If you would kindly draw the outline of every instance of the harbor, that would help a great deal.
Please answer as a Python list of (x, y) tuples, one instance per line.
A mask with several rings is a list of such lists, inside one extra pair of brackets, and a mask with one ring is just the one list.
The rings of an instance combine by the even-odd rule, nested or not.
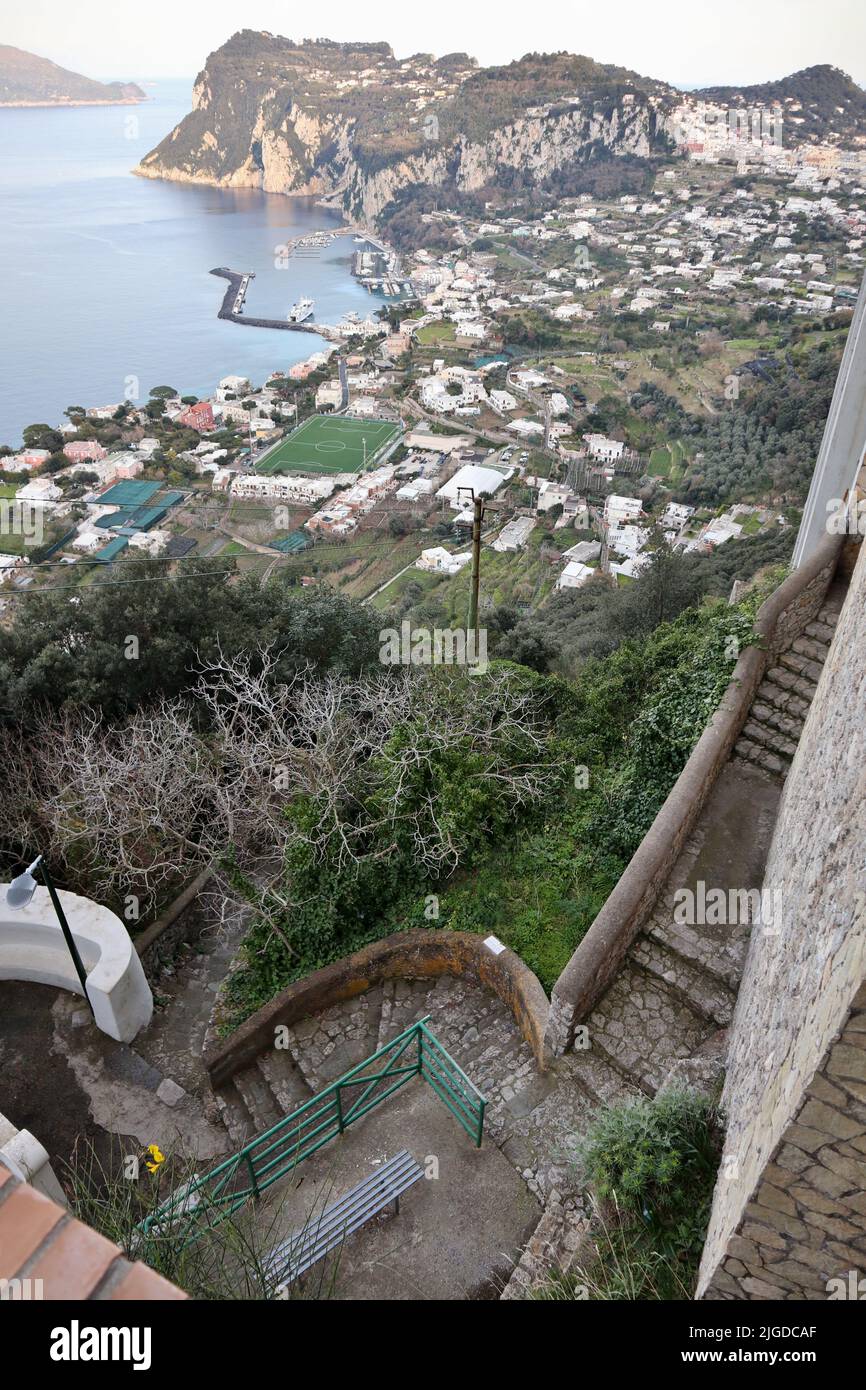
[(289, 318), (278, 319), (257, 317), (243, 314), (243, 306), (248, 286), (254, 276), (254, 272), (241, 273), (226, 267), (218, 267), (211, 270), (210, 274), (228, 281), (228, 286), (218, 313), (218, 318), (245, 326), (313, 333), (327, 337), (327, 332), (323, 328), (308, 321), (296, 321)]

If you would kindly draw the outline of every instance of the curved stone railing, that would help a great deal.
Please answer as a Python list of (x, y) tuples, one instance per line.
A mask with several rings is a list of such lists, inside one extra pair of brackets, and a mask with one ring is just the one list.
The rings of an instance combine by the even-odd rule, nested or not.
[[(58, 896), (86, 971), (87, 989), (97, 1026), (115, 1040), (129, 1042), (149, 1021), (152, 1014), (152, 996), (139, 958), (123, 922), (110, 910), (86, 898), (63, 891)], [(13, 979), (48, 984), (82, 994), (81, 985), (46, 888), (37, 888), (28, 907), (13, 912), (5, 903), (5, 886), (0, 884), (0, 979)]]
[(272, 1046), (276, 1026), (293, 1023), (361, 993), (384, 980), (398, 978), (434, 978), (439, 975), (469, 976), (492, 990), (512, 1012), (523, 1037), (531, 1047), (540, 1068), (544, 1068), (544, 1038), (549, 1004), (542, 985), (521, 958), (508, 948), (492, 951), (479, 934), (424, 929), (391, 935), (313, 973), (291, 985), (245, 1021), (227, 1038), (207, 1044), (203, 1058), (213, 1085), (219, 1085)]
[(761, 644), (746, 649), (738, 659), (729, 684), (712, 719), (695, 746), (680, 775), (617, 884), (553, 988), (545, 1043), (551, 1054), (560, 1055), (572, 1044), (575, 1026), (584, 1019), (608, 988), (637, 934), (647, 920), (671, 870), (741, 732), (760, 682), (775, 656), (789, 645), (818, 613), (836, 569), (844, 538), (828, 535), (808, 562), (788, 577), (760, 607), (754, 624)]

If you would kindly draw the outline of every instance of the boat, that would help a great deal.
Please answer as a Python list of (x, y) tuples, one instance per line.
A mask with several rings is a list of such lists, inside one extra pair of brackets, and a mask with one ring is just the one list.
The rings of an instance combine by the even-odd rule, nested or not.
[(287, 317), (289, 322), (300, 323), (304, 322), (312, 316), (314, 307), (314, 300), (307, 298), (301, 298), (291, 309)]

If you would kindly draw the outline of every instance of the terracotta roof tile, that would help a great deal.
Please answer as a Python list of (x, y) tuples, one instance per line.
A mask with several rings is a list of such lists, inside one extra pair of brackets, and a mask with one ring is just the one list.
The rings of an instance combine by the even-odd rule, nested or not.
[[(104, 1285), (104, 1297), (110, 1300), (184, 1300), (187, 1295), (142, 1263), (128, 1264), (117, 1246), (81, 1222), (70, 1217), (64, 1209), (43, 1194), (22, 1183), (0, 1161), (0, 1278), (13, 1278), (27, 1268), (27, 1277), (43, 1280), (44, 1298), (51, 1300), (86, 1300), (98, 1294), (99, 1287)], [(44, 1242), (45, 1248), (36, 1256)]]
[(44, 1297), (51, 1300), (88, 1298), (120, 1254), (118, 1248), (105, 1238), (78, 1221), (71, 1220), (62, 1228), (28, 1272), (32, 1278), (42, 1278), (44, 1288)]
[(27, 1185), (19, 1184), (13, 1179), (13, 1189), (0, 1205), (0, 1278), (10, 1278), (16, 1275), (49, 1233), (65, 1216), (63, 1209)]

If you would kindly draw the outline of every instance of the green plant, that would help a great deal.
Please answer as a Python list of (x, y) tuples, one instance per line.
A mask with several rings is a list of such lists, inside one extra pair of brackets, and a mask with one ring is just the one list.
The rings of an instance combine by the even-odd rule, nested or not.
[[(129, 1145), (116, 1140), (108, 1156), (101, 1156), (91, 1141), (79, 1140), (63, 1174), (72, 1214), (121, 1248), (130, 1260), (140, 1260), (197, 1299), (224, 1301), (264, 1300), (274, 1295), (265, 1270), (268, 1254), (286, 1237), (280, 1223), (280, 1202), (249, 1205), (209, 1229), (190, 1245), (185, 1239), (189, 1229), (183, 1222), (162, 1231), (142, 1236), (138, 1224), (165, 1202), (181, 1198), (195, 1174), (195, 1164), (176, 1155), (168, 1158), (152, 1175), (146, 1168), (147, 1152), (137, 1156), (138, 1176), (125, 1176), (130, 1167)], [(339, 1266), (339, 1251), (336, 1259), (322, 1263), (311, 1271), (303, 1286), (295, 1284), (288, 1290), (288, 1299), (326, 1299), (331, 1295)], [(307, 1218), (307, 1228), (321, 1218), (322, 1197)]]

